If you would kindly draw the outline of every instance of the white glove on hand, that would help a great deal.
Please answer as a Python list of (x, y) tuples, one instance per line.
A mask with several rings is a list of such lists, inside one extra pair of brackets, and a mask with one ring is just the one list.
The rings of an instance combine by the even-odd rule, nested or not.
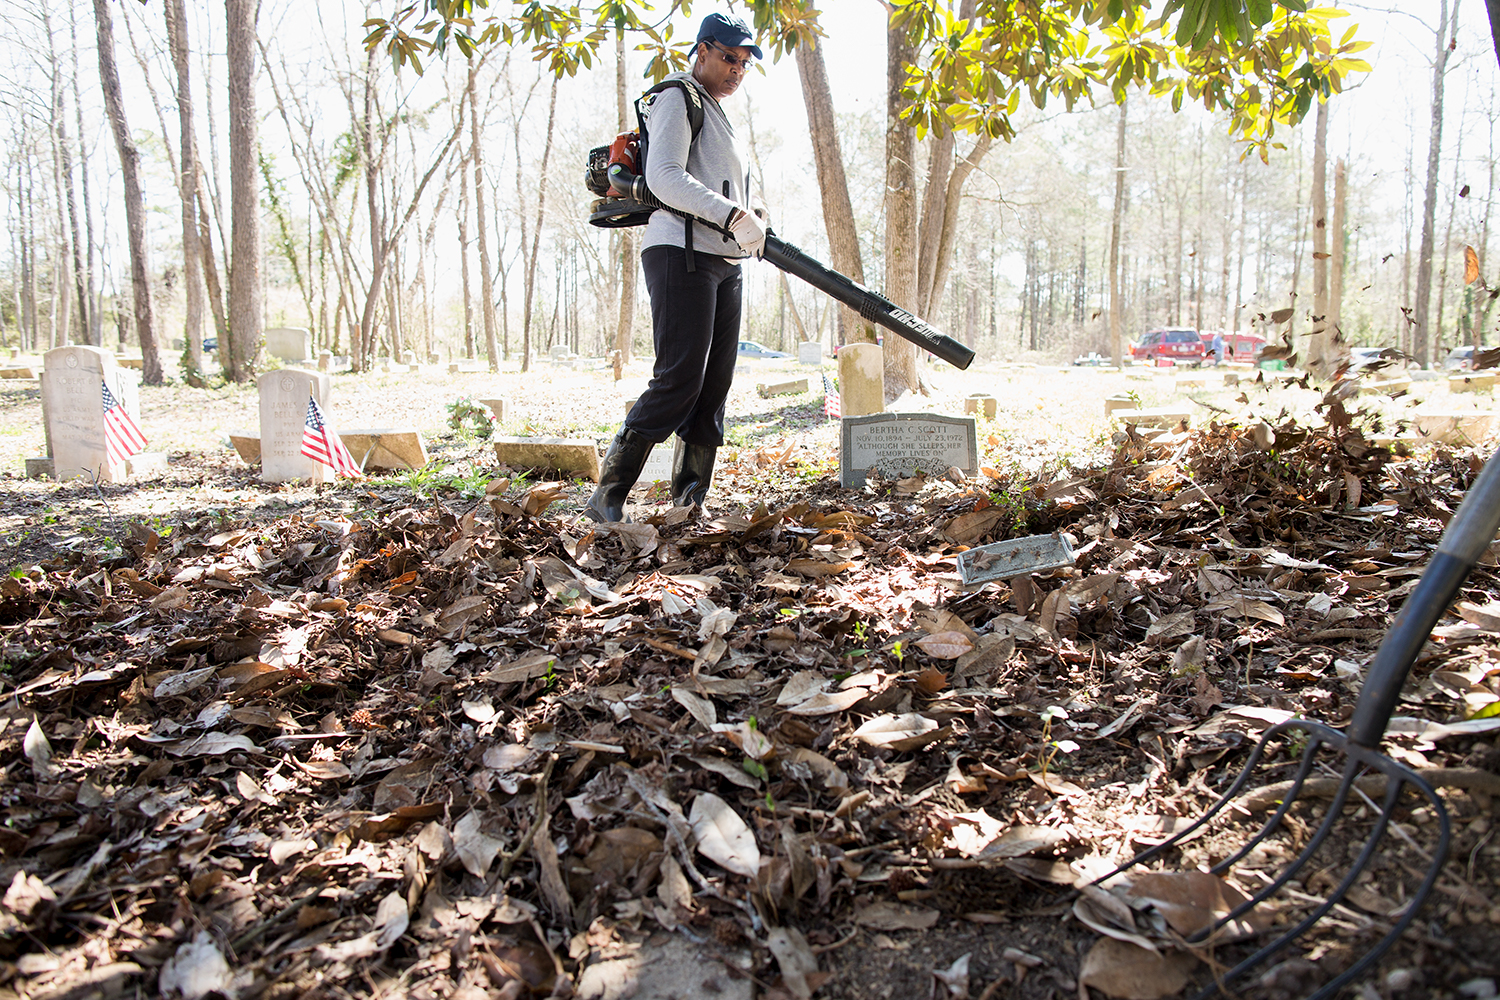
[(763, 255), (766, 238), (766, 228), (754, 214), (739, 210), (730, 224), (730, 230), (740, 247), (758, 259)]

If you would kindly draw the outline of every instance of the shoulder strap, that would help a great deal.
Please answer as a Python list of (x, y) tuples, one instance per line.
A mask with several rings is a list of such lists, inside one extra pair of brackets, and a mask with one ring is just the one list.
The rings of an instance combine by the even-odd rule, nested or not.
[(646, 135), (646, 120), (649, 116), (654, 96), (668, 89), (680, 89), (684, 96), (692, 137), (695, 141), (701, 131), (704, 119), (703, 95), (700, 87), (695, 83), (682, 79), (669, 79), (661, 82), (648, 89), (635, 103), (638, 125), (642, 135)]

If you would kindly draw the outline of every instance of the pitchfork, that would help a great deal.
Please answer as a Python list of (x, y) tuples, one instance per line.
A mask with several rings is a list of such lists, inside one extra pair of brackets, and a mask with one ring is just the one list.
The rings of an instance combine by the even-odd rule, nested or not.
[(1343, 755), (1341, 778), (1328, 811), (1305, 848), (1276, 879), (1210, 927), (1189, 939), (1189, 943), (1201, 943), (1281, 890), (1316, 855), (1349, 800), (1359, 776), (1375, 772), (1385, 775), (1384, 799), (1369, 836), (1352, 867), (1333, 892), (1290, 929), (1224, 973), (1197, 996), (1201, 1000), (1225, 990), (1227, 984), (1283, 950), (1343, 900), (1376, 853), (1389, 828), (1402, 790), (1408, 786), (1427, 799), (1439, 827), (1439, 837), (1422, 880), (1392, 927), (1376, 945), (1308, 999), (1330, 999), (1384, 954), (1411, 923), (1438, 879), (1449, 848), (1451, 824), (1442, 800), (1420, 774), (1379, 751), (1379, 746), (1413, 662), (1470, 571), (1494, 539), (1500, 524), (1500, 455), (1490, 458), (1445, 530), (1435, 554), (1383, 640), (1370, 667), (1346, 734), (1314, 721), (1294, 718), (1271, 727), (1251, 752), (1248, 763), (1225, 794), (1197, 822), (1100, 879), (1095, 884), (1152, 859), (1200, 829), (1239, 796), (1270, 741), (1283, 737), (1307, 741), (1296, 774), (1278, 807), (1254, 838), (1210, 871), (1221, 876), (1278, 830), (1316, 764)]

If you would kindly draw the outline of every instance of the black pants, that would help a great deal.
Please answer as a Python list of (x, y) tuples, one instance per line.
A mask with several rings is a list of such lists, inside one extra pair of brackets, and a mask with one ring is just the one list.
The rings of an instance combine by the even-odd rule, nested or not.
[(655, 362), (652, 380), (627, 417), (625, 427), (658, 444), (677, 432), (686, 443), (716, 446), (723, 444), (723, 415), (737, 357), (741, 317), (742, 267), (721, 257), (700, 252), (695, 253), (695, 271), (688, 272), (683, 248), (653, 245), (642, 252), (642, 263), (652, 309)]

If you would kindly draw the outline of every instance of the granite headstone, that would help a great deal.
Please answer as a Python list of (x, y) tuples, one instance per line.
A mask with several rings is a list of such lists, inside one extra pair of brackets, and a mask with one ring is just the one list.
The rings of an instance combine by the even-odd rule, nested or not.
[(970, 477), (979, 472), (976, 424), (974, 417), (959, 417), (921, 413), (881, 413), (841, 419), (840, 480), (844, 488), (857, 488), (864, 484), (868, 470), (875, 467), (885, 478), (908, 478), (918, 473), (941, 475), (954, 466)]

